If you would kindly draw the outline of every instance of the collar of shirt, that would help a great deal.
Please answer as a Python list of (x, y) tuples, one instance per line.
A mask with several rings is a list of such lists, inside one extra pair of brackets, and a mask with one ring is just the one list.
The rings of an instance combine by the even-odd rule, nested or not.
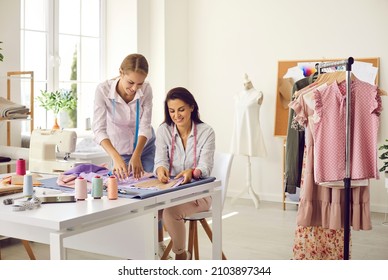
[[(172, 136), (178, 136), (180, 137), (177, 127), (175, 123), (173, 123), (173, 127), (174, 135)], [(192, 126), (191, 131), (189, 135), (189, 137), (195, 136), (194, 135), (194, 122), (192, 122)]]

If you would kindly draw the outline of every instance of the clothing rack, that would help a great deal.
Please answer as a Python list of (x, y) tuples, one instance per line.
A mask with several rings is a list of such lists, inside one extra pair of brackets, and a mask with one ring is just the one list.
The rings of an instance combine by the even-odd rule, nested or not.
[(321, 69), (326, 68), (340, 66), (346, 66), (346, 136), (345, 159), (345, 176), (344, 180), (345, 192), (345, 202), (344, 225), (344, 260), (349, 260), (349, 254), (350, 232), (350, 223), (351, 189), (350, 166), (351, 137), (350, 131), (351, 125), (351, 68), (354, 61), (353, 57), (348, 57), (350, 58), (344, 60), (331, 62), (318, 63), (317, 67), (318, 75), (321, 73)]

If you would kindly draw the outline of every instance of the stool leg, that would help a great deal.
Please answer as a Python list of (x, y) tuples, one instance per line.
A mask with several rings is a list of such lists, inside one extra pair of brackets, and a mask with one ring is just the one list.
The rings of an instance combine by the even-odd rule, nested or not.
[(197, 221), (193, 221), (194, 223), (194, 237), (193, 235), (194, 243), (194, 251), (195, 259), (198, 260), (199, 260), (199, 253), (198, 236), (198, 226)]
[(193, 221), (189, 221), (189, 229), (188, 246), (188, 250), (190, 253), (192, 257), (193, 255), (194, 240), (194, 236), (195, 230), (194, 232), (195, 222)]
[(165, 250), (162, 257), (161, 256), (161, 260), (167, 260), (167, 256), (168, 256), (171, 250), (173, 243), (171, 239), (170, 242), (169, 241), (168, 245)]
[(24, 244), (25, 250), (26, 250), (28, 255), (29, 255), (30, 260), (36, 260), (35, 256), (30, 245), (29, 241), (25, 240), (22, 240), (23, 246)]

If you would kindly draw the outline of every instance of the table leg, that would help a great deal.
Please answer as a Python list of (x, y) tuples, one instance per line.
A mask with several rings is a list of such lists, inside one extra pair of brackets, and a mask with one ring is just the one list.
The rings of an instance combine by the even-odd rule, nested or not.
[(50, 259), (53, 260), (62, 260), (66, 259), (66, 250), (63, 245), (63, 238), (61, 233), (50, 233)]
[(217, 189), (212, 196), (212, 224), (213, 234), (212, 251), (212, 255), (213, 259), (221, 260), (222, 258), (222, 204), (221, 189)]

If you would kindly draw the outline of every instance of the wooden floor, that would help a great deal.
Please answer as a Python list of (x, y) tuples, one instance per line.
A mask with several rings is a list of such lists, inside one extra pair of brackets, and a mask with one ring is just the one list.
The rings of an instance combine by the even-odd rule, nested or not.
[[(256, 209), (252, 201), (244, 199), (239, 199), (233, 206), (228, 198), (224, 207), (223, 232), (223, 250), (228, 259), (237, 260), (242, 260), (246, 259), (255, 260), (288, 260), (292, 259), (292, 249), (295, 229), (296, 225), (295, 222), (297, 210), (295, 205), (287, 205), (287, 210), (283, 212), (281, 203), (261, 202), (259, 209)], [(388, 260), (388, 226), (383, 224), (386, 215), (379, 213), (372, 213), (372, 221), (373, 229), (369, 231), (352, 231), (352, 246), (351, 251), (352, 259), (361, 260)], [(19, 240), (10, 239), (0, 240), (2, 259), (13, 260), (24, 260), (29, 258), (22, 244)], [(211, 259), (211, 245), (204, 232), (199, 226), (199, 233), (200, 255), (201, 259)], [(77, 260), (80, 259), (116, 259), (108, 256), (99, 255), (73, 250), (68, 250), (68, 258)], [(33, 242), (31, 245), (37, 259), (49, 259), (49, 249), (47, 245)]]

